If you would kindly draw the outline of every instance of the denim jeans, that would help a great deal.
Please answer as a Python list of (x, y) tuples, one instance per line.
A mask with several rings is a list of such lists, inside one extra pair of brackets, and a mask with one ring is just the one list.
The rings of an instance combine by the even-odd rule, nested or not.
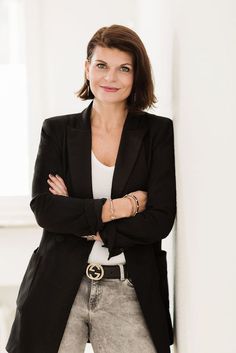
[(83, 353), (88, 339), (89, 338), (95, 353), (157, 353), (144, 320), (134, 287), (129, 279), (119, 280), (121, 279), (102, 279), (97, 281), (91, 280), (86, 276), (84, 276), (74, 301), (60, 345), (58, 353)]

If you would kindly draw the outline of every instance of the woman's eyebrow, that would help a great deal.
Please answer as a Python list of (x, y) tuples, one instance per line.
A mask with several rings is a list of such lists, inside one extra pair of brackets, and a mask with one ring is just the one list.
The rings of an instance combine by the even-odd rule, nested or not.
[[(94, 61), (99, 62), (101, 62), (105, 64), (109, 64), (103, 60), (98, 59)], [(127, 65), (132, 66), (132, 64), (130, 63), (125, 63), (118, 66), (122, 66)]]
[(100, 62), (107, 63), (105, 61), (98, 59), (94, 61), (98, 61)]
[(132, 66), (132, 64), (130, 63), (125, 63), (119, 66), (122, 66), (127, 65)]

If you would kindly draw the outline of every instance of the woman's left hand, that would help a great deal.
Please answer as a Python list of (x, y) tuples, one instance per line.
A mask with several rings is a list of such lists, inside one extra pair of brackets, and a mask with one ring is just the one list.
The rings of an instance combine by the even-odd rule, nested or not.
[(97, 232), (93, 239), (94, 240), (102, 241), (102, 240), (100, 236), (99, 232)]
[(58, 175), (55, 175), (49, 174), (49, 178), (47, 181), (50, 186), (49, 189), (50, 192), (55, 195), (59, 195), (68, 197), (69, 196), (68, 193), (67, 188), (65, 184), (63, 179)]

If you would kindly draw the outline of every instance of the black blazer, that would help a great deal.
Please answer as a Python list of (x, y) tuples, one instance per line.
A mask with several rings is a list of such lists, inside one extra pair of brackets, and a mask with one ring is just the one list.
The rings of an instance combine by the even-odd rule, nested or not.
[[(150, 333), (158, 353), (170, 353), (169, 345), (173, 343), (172, 327), (169, 310), (166, 252), (161, 249), (161, 240), (169, 234), (174, 222), (176, 211), (176, 198), (173, 125), (170, 119), (143, 112), (128, 114), (123, 129), (114, 171), (111, 194), (112, 198), (122, 197), (127, 193), (138, 190), (145, 190), (148, 194), (146, 209), (134, 217), (120, 219), (105, 223), (101, 220), (102, 207), (106, 199), (93, 199), (91, 173), (91, 127), (90, 120), (91, 104), (81, 113), (73, 114), (46, 119), (43, 124), (40, 144), (34, 170), (31, 207), (38, 223), (44, 229), (40, 245), (33, 253), (18, 293), (16, 314), (7, 346), (7, 351), (11, 353), (57, 353), (70, 311), (86, 267), (88, 257), (94, 242), (81, 237), (99, 231), (106, 247), (109, 249), (109, 258), (124, 251), (129, 274), (132, 280)], [(70, 197), (53, 195), (49, 191), (47, 181), (49, 173), (58, 174), (63, 178), (67, 186)]]

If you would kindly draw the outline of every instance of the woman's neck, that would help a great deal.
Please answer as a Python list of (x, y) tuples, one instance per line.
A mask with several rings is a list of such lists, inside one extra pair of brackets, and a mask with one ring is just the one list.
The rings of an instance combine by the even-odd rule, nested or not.
[(123, 104), (107, 104), (99, 102), (94, 99), (91, 114), (91, 125), (96, 128), (102, 129), (108, 132), (114, 129), (118, 129), (123, 127), (125, 121), (127, 116), (127, 109), (125, 105)]

